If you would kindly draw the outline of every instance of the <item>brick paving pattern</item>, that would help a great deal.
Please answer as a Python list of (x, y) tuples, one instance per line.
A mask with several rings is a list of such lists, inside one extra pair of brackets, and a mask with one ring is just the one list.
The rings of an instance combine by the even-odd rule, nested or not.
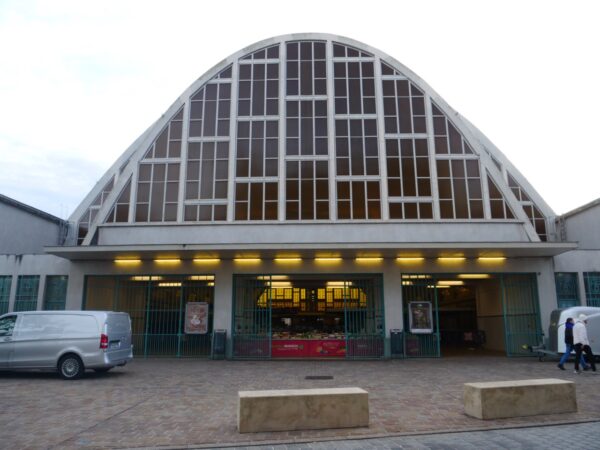
[(600, 423), (596, 422), (578, 424), (550, 426), (468, 432), (445, 433), (416, 436), (407, 436), (367, 439), (341, 440), (322, 442), (312, 442), (300, 444), (289, 444), (266, 446), (236, 447), (228, 447), (228, 450), (329, 450), (403, 449), (436, 450), (507, 450), (525, 449), (562, 450), (566, 449), (581, 450), (592, 450), (600, 448)]
[[(383, 361), (220, 361), (163, 359), (135, 360), (132, 364), (105, 374), (88, 373), (81, 381), (63, 381), (54, 374), (26, 373), (0, 373), (0, 394), (3, 406), (0, 410), (1, 448), (60, 449), (76, 448), (211, 447), (234, 445), (293, 443), (361, 437), (379, 437), (410, 433), (488, 429), (536, 424), (574, 423), (589, 420), (600, 420), (600, 376), (587, 372), (576, 376), (572, 371), (558, 371), (555, 362), (539, 362), (534, 358), (510, 358), (495, 356), (457, 356), (444, 358)], [(239, 390), (277, 389), (359, 386), (369, 392), (370, 424), (368, 428), (239, 434), (237, 430), (237, 394)], [(558, 378), (576, 381), (579, 409), (577, 413), (482, 421), (464, 415), (462, 401), (463, 383), (469, 382), (535, 378)], [(305, 380), (307, 375), (332, 375), (334, 380)]]

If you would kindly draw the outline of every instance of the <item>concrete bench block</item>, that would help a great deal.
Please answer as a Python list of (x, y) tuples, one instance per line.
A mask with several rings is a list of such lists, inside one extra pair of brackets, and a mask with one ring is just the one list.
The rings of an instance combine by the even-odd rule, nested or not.
[(286, 431), (295, 430), (359, 427), (365, 427), (369, 425), (368, 391), (355, 387), (343, 388), (249, 391), (238, 391), (238, 432)]
[(466, 414), (481, 419), (490, 419), (574, 412), (578, 412), (574, 382), (557, 379), (533, 379), (531, 380), (521, 380), (490, 382), (470, 383), (464, 383), (464, 405)]

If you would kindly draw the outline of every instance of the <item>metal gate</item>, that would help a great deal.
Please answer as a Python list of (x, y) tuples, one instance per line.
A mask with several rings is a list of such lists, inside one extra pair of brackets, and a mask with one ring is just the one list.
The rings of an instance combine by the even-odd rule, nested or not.
[(241, 358), (263, 359), (271, 357), (271, 307), (272, 299), (271, 276), (234, 276), (234, 293), (233, 342), (233, 358)]
[(537, 286), (535, 274), (508, 274), (502, 276), (502, 300), (505, 330), (506, 350), (508, 356), (530, 356), (527, 346), (539, 345), (542, 341), (542, 334), (539, 311)]
[[(402, 291), (404, 318), (404, 334), (405, 344), (404, 354), (408, 357), (416, 358), (421, 357), (440, 357), (440, 339), (438, 309), (438, 296), (435, 278), (431, 275), (402, 275)], [(432, 333), (425, 334), (417, 333), (411, 333), (409, 315), (410, 315), (409, 306), (410, 302), (419, 302), (431, 304)]]
[[(212, 333), (214, 294), (214, 275), (158, 276), (137, 275), (125, 277), (99, 277), (91, 276), (86, 278), (86, 289), (85, 310), (97, 309), (121, 311), (129, 313), (132, 323), (132, 337), (135, 355), (146, 357), (210, 357)], [(208, 304), (208, 329), (206, 334), (186, 334), (184, 329), (186, 304), (190, 302), (204, 302)]]
[(345, 281), (344, 290), (344, 306), (346, 346), (346, 357), (352, 359), (382, 358), (384, 354), (384, 321), (383, 308), (382, 277), (364, 279), (355, 279), (351, 281)]
[(272, 358), (273, 308), (286, 308), (288, 315), (295, 317), (310, 314), (318, 315), (333, 311), (337, 311), (344, 321), (345, 357), (352, 359), (382, 358), (384, 354), (384, 324), (382, 276), (345, 276), (333, 275), (328, 277), (337, 281), (329, 281), (321, 275), (234, 275), (233, 357), (240, 359), (248, 358), (257, 359)]

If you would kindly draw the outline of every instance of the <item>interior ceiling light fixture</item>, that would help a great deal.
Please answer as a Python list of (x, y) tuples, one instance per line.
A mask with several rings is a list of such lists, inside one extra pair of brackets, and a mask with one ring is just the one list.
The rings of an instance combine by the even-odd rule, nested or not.
[(339, 257), (316, 257), (315, 260), (317, 262), (341, 262), (343, 258)]
[(379, 262), (383, 261), (383, 257), (356, 257), (355, 260), (357, 262)]
[(457, 256), (458, 257), (439, 257), (437, 258), (439, 262), (443, 262), (454, 263), (462, 262), (466, 260), (466, 257), (460, 256), (461, 257)]
[(161, 264), (173, 264), (180, 263), (182, 259), (178, 258), (156, 258), (155, 260), (154, 258), (154, 262)]
[(189, 276), (188, 279), (194, 281), (213, 281), (215, 277), (213, 276), (215, 275), (192, 275), (194, 276)]
[(139, 264), (143, 261), (140, 259), (128, 258), (130, 259), (115, 259), (114, 262), (118, 264), (125, 264), (123, 265), (130, 264)]
[(502, 256), (499, 256), (495, 257), (478, 257), (478, 261), (483, 262), (502, 262), (506, 260), (507, 258)]
[(396, 261), (401, 262), (421, 262), (425, 260), (425, 258), (423, 257), (398, 257), (397, 256)]
[(218, 258), (194, 258), (193, 261), (195, 263), (215, 263), (220, 262), (220, 259)]
[(437, 288), (438, 289), (447, 289), (451, 287), (448, 285), (428, 285), (427, 288), (433, 289)]
[(302, 258), (298, 257), (275, 257), (274, 260), (275, 262), (282, 263), (286, 263), (301, 262), (302, 260)]
[(161, 282), (157, 284), (160, 287), (181, 287), (182, 283), (180, 282)]
[(437, 283), (440, 286), (457, 286), (464, 285), (464, 281), (460, 280), (438, 280)]
[(469, 274), (460, 274), (457, 276), (458, 278), (467, 279), (486, 279), (491, 278), (491, 275), (489, 274), (480, 274), (473, 273)]
[(261, 258), (234, 258), (234, 262), (239, 263), (257, 263), (261, 262)]

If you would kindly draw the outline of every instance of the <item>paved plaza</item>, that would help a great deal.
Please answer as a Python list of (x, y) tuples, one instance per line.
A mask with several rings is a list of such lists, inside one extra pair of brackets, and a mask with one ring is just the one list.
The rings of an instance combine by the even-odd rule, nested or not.
[[(501, 356), (455, 356), (446, 358), (381, 361), (219, 361), (180, 359), (138, 359), (128, 366), (103, 374), (88, 373), (81, 381), (63, 381), (54, 374), (28, 373), (0, 373), (0, 393), (3, 405), (0, 409), (1, 447), (15, 449), (124, 448), (211, 448), (259, 445), (263, 448), (455, 448), (451, 443), (459, 431), (499, 430), (478, 435), (502, 440), (502, 433), (511, 433), (508, 429), (536, 425), (581, 424), (577, 426), (600, 428), (600, 408), (600, 376), (588, 372), (578, 375), (557, 369), (556, 362), (540, 362), (534, 358), (508, 358)], [(369, 392), (370, 424), (368, 428), (241, 434), (237, 433), (237, 391), (243, 390), (280, 389), (359, 386)], [(558, 378), (575, 381), (579, 408), (577, 413), (482, 421), (464, 415), (462, 401), (463, 383), (469, 382), (536, 378)], [(422, 443), (418, 434), (453, 432), (438, 445), (435, 440), (445, 435), (430, 435), (432, 445)], [(306, 380), (309, 375), (334, 376), (327, 380)], [(532, 446), (502, 447), (503, 443), (485, 448), (537, 448)], [(555, 426), (539, 428), (541, 435)], [(595, 448), (579, 446), (572, 440), (574, 448)]]

